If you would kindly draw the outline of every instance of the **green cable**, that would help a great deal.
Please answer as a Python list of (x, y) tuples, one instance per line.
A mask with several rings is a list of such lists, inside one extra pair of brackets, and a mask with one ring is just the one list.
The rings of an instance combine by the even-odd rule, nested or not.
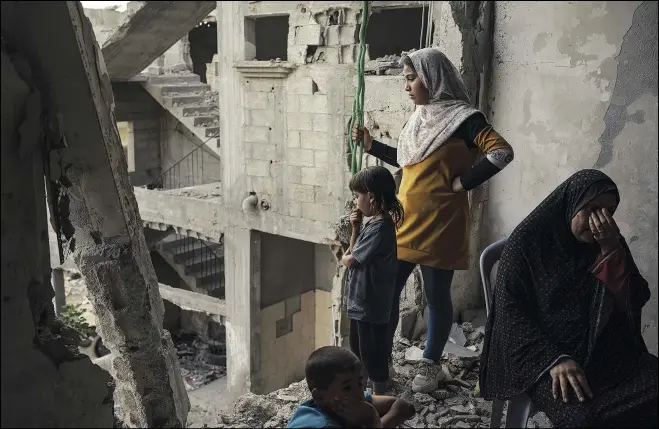
[(364, 106), (365, 84), (365, 77), (364, 67), (366, 51), (365, 34), (368, 22), (369, 14), (369, 1), (362, 1), (362, 10), (361, 23), (359, 35), (359, 42), (360, 49), (357, 64), (357, 88), (353, 103), (353, 109), (349, 129), (349, 140), (351, 155), (351, 172), (354, 175), (362, 169), (362, 161), (364, 150), (363, 141), (359, 140), (353, 140), (352, 135), (352, 130), (356, 122), (360, 127), (364, 127)]

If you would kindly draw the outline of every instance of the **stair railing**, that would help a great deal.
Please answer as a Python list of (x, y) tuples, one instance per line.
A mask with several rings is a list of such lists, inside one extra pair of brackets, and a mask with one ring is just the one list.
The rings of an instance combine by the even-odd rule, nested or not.
[[(160, 174), (156, 179), (146, 185), (146, 189), (175, 189), (204, 184), (204, 157), (203, 149), (208, 141), (215, 137), (210, 137), (197, 146), (182, 158)], [(173, 130), (179, 132), (179, 123)], [(182, 172), (188, 173), (182, 176)]]
[(176, 234), (177, 241), (182, 239), (182, 253), (187, 255), (184, 260), (177, 261), (187, 269), (187, 262), (192, 260), (191, 264), (200, 264), (200, 270), (196, 270), (192, 273), (186, 273), (187, 275), (195, 277), (198, 281), (207, 278), (212, 279), (207, 283), (202, 285), (198, 283), (197, 287), (206, 291), (211, 296), (221, 299), (225, 299), (224, 292), (223, 271), (223, 257), (219, 255), (202, 240), (184, 235)]

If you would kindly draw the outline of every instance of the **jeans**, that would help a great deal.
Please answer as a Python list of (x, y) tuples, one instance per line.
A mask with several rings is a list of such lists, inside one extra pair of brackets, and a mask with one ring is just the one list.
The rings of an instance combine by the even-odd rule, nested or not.
[[(424, 286), (424, 290), (428, 306), (427, 311), (427, 336), (426, 345), (423, 357), (438, 363), (441, 358), (444, 348), (449, 336), (453, 320), (453, 308), (451, 298), (451, 285), (454, 271), (429, 267), (421, 265), (421, 270)], [(396, 289), (394, 295), (388, 331), (388, 352), (390, 357), (393, 350), (393, 338), (399, 322), (400, 302), (400, 295), (406, 283), (416, 264), (399, 260), (396, 278)]]

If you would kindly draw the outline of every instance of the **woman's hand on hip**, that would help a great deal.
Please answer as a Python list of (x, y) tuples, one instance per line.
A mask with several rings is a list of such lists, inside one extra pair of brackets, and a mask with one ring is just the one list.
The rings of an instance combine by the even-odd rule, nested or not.
[(550, 375), (552, 379), (552, 393), (555, 400), (558, 400), (559, 394), (562, 396), (563, 402), (568, 403), (568, 395), (570, 388), (574, 391), (580, 402), (584, 402), (587, 397), (592, 400), (593, 394), (588, 384), (583, 371), (577, 362), (571, 359), (566, 359), (553, 367), (550, 371)]
[(456, 193), (457, 193), (461, 192), (465, 190), (461, 183), (460, 176), (456, 177), (455, 177), (452, 182), (452, 191)]
[(603, 254), (607, 254), (614, 251), (620, 247), (620, 231), (616, 223), (606, 208), (604, 209), (596, 209), (590, 214), (589, 223), (592, 234), (599, 245)]
[(360, 127), (359, 125), (355, 124), (352, 131), (352, 137), (353, 141), (361, 140), (365, 151), (368, 152), (371, 150), (372, 144), (372, 138), (369, 131), (366, 127)]

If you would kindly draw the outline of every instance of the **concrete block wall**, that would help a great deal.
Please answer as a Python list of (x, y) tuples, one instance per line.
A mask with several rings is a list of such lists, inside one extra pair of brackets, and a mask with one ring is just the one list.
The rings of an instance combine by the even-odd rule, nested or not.
[(128, 142), (128, 163), (130, 172), (132, 166), (131, 179), (133, 186), (141, 186), (152, 182), (159, 176), (161, 169), (160, 142), (161, 136), (160, 128), (161, 128), (160, 120), (156, 119), (141, 119), (128, 122), (127, 140)]

